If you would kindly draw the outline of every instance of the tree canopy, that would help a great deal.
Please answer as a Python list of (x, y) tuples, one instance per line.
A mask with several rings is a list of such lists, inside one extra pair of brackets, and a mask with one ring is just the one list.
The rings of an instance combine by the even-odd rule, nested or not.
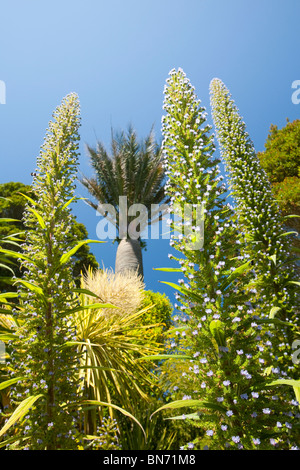
[[(266, 172), (272, 185), (273, 193), (284, 215), (300, 215), (300, 121), (299, 119), (292, 122), (287, 121), (287, 124), (280, 130), (277, 125), (271, 125), (270, 130), (265, 145), (265, 150), (262, 152), (258, 152), (258, 157), (262, 166)], [(300, 218), (290, 218), (287, 225), (300, 232)]]

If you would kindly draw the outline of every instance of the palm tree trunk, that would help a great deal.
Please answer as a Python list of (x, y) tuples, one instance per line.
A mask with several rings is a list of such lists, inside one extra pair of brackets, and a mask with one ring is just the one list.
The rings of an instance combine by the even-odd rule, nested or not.
[(117, 250), (115, 266), (115, 273), (136, 272), (140, 275), (143, 280), (143, 270), (142, 251), (141, 247), (140, 240), (132, 239), (122, 239), (120, 242)]

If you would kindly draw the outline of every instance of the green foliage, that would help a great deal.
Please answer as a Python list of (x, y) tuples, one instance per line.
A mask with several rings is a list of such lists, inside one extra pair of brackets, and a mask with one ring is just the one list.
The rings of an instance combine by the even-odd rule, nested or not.
[(162, 294), (158, 292), (153, 292), (148, 290), (144, 291), (144, 295), (142, 303), (142, 308), (146, 309), (148, 307), (152, 307), (148, 309), (141, 319), (142, 324), (151, 326), (153, 325), (157, 325), (157, 327), (146, 330), (145, 334), (150, 335), (155, 338), (156, 342), (163, 342), (165, 339), (164, 335), (170, 327), (172, 322), (171, 318), (173, 310), (172, 304), (165, 294)]
[(286, 126), (280, 129), (275, 125), (271, 125), (269, 133), (265, 145), (265, 151), (261, 152), (258, 152), (258, 157), (263, 168), (264, 168), (270, 179), (271, 183), (278, 183), (284, 181), (285, 178), (290, 177), (299, 177), (300, 145), (300, 120), (296, 120), (292, 122), (287, 122)]
[[(121, 312), (119, 308), (111, 308), (108, 303), (100, 307), (96, 299), (83, 292), (80, 296), (80, 304), (82, 308), (75, 313), (72, 319), (72, 324), (77, 330), (77, 344), (82, 357), (80, 365), (81, 369), (80, 374), (82, 382), (82, 393), (86, 398), (118, 405), (125, 409), (134, 413), (140, 400), (147, 400), (146, 386), (150, 386), (152, 382), (152, 375), (142, 362), (136, 362), (136, 358), (142, 358), (146, 355), (156, 353), (159, 349), (155, 342), (147, 341), (141, 334), (143, 327), (141, 320), (145, 310), (134, 311), (129, 313)], [(97, 413), (102, 421), (106, 410), (100, 409), (86, 420), (86, 433), (94, 434), (97, 424)], [(113, 408), (109, 411), (112, 417), (116, 417)], [(137, 341), (137, 330), (140, 334)], [(72, 346), (77, 346), (75, 341)]]
[[(257, 154), (261, 164), (268, 176), (272, 185), (272, 191), (284, 215), (296, 215), (300, 216), (300, 167), (299, 163), (300, 159), (300, 120), (289, 122), (281, 129), (272, 124), (265, 145), (265, 150)], [(298, 218), (290, 218), (286, 220), (286, 225), (300, 233), (300, 219)], [(292, 243), (299, 248), (300, 244), (298, 239)]]
[(120, 449), (118, 424), (116, 419), (109, 417), (104, 417), (101, 423), (97, 428), (96, 435), (87, 435), (85, 439), (89, 441), (87, 449), (96, 450), (118, 450)]

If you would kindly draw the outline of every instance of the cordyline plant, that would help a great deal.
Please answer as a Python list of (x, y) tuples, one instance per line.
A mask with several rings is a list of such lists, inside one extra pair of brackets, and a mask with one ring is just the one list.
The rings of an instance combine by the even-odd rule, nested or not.
[[(170, 242), (181, 253), (181, 258), (176, 258), (186, 279), (179, 279), (179, 285), (173, 285), (179, 292), (181, 317), (177, 332), (178, 346), (188, 354), (186, 361), (182, 363), (178, 354), (178, 369), (183, 373), (172, 392), (172, 398), (176, 400), (161, 408), (184, 408), (184, 412), (191, 407), (196, 408), (196, 412), (175, 417), (185, 419), (199, 428), (198, 438), (188, 446), (200, 448), (207, 444), (210, 449), (258, 449), (289, 448), (295, 445), (292, 425), (297, 418), (297, 402), (289, 396), (290, 388), (285, 388), (276, 395), (273, 388), (266, 388), (267, 384), (279, 378), (290, 378), (287, 367), (282, 369), (277, 355), (279, 346), (272, 349), (277, 332), (273, 327), (284, 320), (269, 318), (271, 299), (265, 299), (266, 292), (261, 293), (258, 289), (262, 282), (256, 263), (258, 256), (253, 255), (261, 248), (247, 249), (248, 240), (240, 224), (242, 213), (225, 204), (224, 191), (217, 160), (213, 156), (214, 151), (213, 136), (209, 135), (210, 127), (206, 123), (206, 114), (184, 72), (180, 69), (171, 71), (165, 89), (164, 107), (166, 114), (163, 118), (163, 149), (166, 167), (169, 178), (166, 189), (175, 207), (181, 206), (183, 214), (185, 204), (201, 205), (204, 217), (202, 230), (204, 230), (203, 245), (192, 249), (191, 242), (198, 227), (191, 225), (194, 231), (184, 231), (185, 224), (194, 222), (183, 217), (181, 227), (177, 220), (171, 222), (171, 230), (184, 229), (182, 233)], [(254, 193), (260, 190), (258, 185), (259, 177), (251, 181)], [(267, 320), (267, 327), (261, 310), (268, 305)], [(286, 311), (291, 310), (291, 304), (287, 302)], [(268, 269), (260, 265), (263, 273)], [(289, 367), (293, 365), (289, 354)], [(288, 328), (292, 329), (291, 323), (287, 322)], [(235, 143), (233, 139), (232, 151)]]

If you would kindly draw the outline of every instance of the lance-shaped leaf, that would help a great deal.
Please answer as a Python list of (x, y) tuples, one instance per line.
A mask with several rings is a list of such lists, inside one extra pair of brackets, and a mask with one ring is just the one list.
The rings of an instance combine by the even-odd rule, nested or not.
[(85, 405), (85, 404), (89, 405), (93, 405), (96, 407), (100, 407), (104, 406), (105, 407), (109, 407), (117, 410), (134, 421), (141, 429), (144, 435), (145, 439), (147, 439), (147, 437), (144, 429), (140, 422), (130, 413), (122, 408), (116, 405), (109, 403), (101, 401), (95, 400), (85, 400), (81, 402), (81, 405)]
[(17, 252), (14, 251), (1, 248), (0, 249), (0, 253), (3, 253), (8, 255), (11, 257), (19, 259), (17, 258), (19, 258), (29, 262), (39, 267), (42, 266), (42, 263), (29, 257), (29, 256), (24, 255), (23, 253)]
[(19, 279), (15, 282), (18, 283), (20, 283), (26, 287), (33, 292), (37, 294), (43, 298), (45, 297), (43, 289), (28, 281), (22, 280), (23, 279)]
[(193, 300), (197, 302), (202, 302), (202, 297), (199, 295), (195, 293), (195, 291), (190, 290), (184, 287), (183, 287), (171, 282), (161, 281), (158, 282), (163, 283), (172, 287), (178, 291), (182, 294), (187, 296), (191, 298)]
[(18, 383), (16, 382), (24, 380), (27, 378), (25, 377), (16, 377), (12, 379), (10, 379), (0, 383), (0, 390), (4, 390), (4, 389), (9, 387), (15, 383)]
[(156, 410), (150, 417), (150, 419), (151, 419), (153, 415), (160, 411), (168, 409), (177, 409), (190, 407), (192, 408), (197, 407), (203, 409), (212, 409), (216, 411), (225, 412), (228, 410), (224, 407), (218, 404), (211, 402), (204, 401), (195, 399), (188, 399), (186, 400), (179, 400), (172, 402), (166, 404)]
[(153, 268), (153, 270), (165, 272), (182, 272), (181, 268)]
[(300, 380), (284, 379), (280, 379), (271, 382), (266, 385), (266, 388), (270, 386), (284, 385), (293, 387), (294, 393), (300, 409)]
[(89, 243), (104, 243), (103, 241), (95, 240), (88, 240), (90, 239), (81, 241), (78, 243), (71, 249), (66, 253), (63, 254), (60, 259), (60, 263), (61, 265), (67, 262), (81, 247), (82, 246)]
[(189, 359), (193, 359), (192, 356), (176, 354), (161, 354), (159, 355), (151, 355), (142, 357), (137, 359), (137, 361), (150, 360), (148, 361), (161, 360), (165, 360), (169, 359), (172, 360), (185, 359), (183, 360)]
[[(33, 213), (42, 228), (45, 229), (45, 223), (42, 217), (37, 210), (33, 209), (33, 207), (29, 206), (27, 206), (27, 209), (32, 213)], [(36, 205), (36, 201), (35, 201), (27, 195), (20, 193), (20, 194), (28, 200), (31, 204), (35, 206)]]
[(249, 271), (251, 268), (251, 264), (252, 260), (250, 260), (238, 267), (226, 278), (222, 284), (221, 289), (222, 290), (228, 288), (229, 286), (235, 279)]
[(22, 401), (21, 403), (16, 409), (0, 431), (0, 437), (7, 432), (7, 430), (23, 417), (33, 405), (36, 401), (44, 396), (43, 394), (38, 394), (40, 395), (31, 396)]

